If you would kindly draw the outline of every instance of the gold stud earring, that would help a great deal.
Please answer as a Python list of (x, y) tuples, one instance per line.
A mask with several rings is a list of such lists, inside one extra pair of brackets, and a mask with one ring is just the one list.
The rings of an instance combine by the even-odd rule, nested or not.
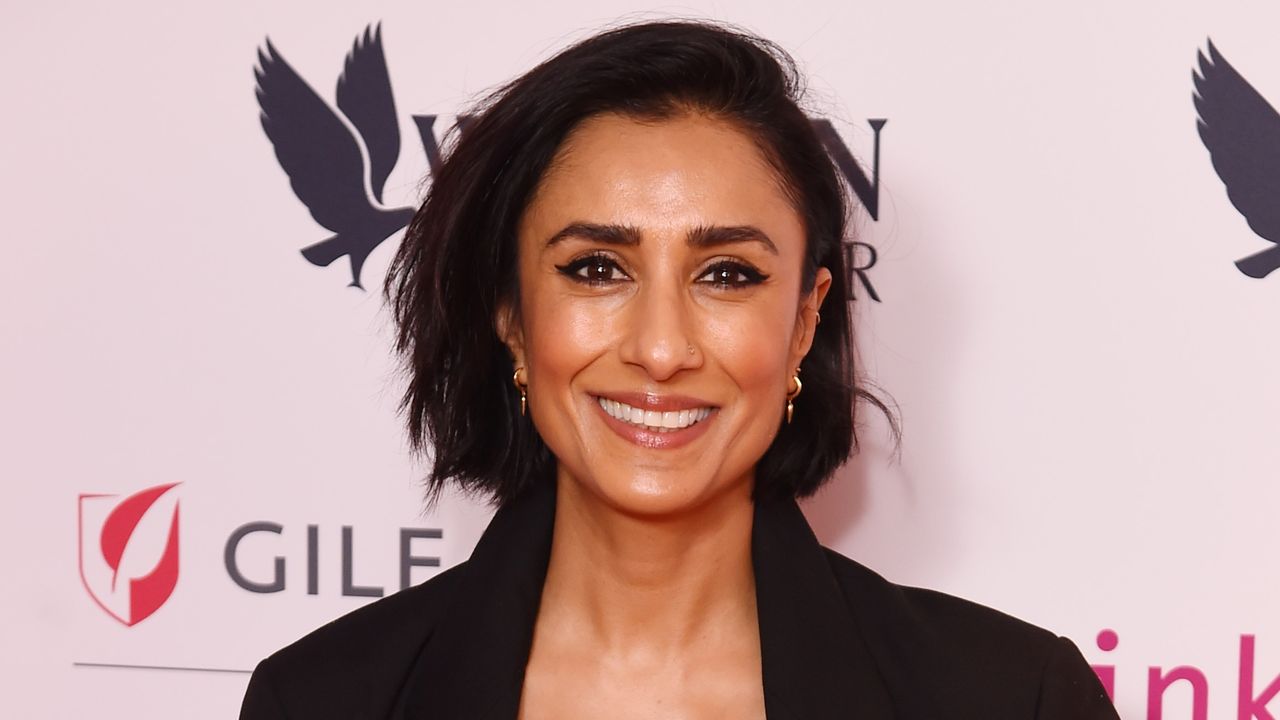
[(513, 385), (517, 388), (520, 393), (520, 411), (522, 416), (526, 415), (527, 397), (527, 383), (520, 380), (521, 373), (526, 369), (522, 366), (515, 369), (512, 378)]
[(802, 384), (799, 377), (800, 369), (797, 368), (792, 379), (795, 385), (794, 389), (788, 391), (787, 395), (786, 412), (786, 420), (789, 425), (791, 422), (794, 408), (793, 401), (795, 397), (799, 395), (802, 389)]

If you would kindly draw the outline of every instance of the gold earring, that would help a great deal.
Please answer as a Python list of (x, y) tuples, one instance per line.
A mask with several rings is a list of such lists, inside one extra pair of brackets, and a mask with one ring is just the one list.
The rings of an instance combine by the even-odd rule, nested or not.
[(795, 388), (787, 392), (786, 417), (787, 424), (791, 423), (794, 408), (793, 401), (795, 397), (799, 395), (802, 389), (802, 384), (799, 377), (800, 369), (797, 368), (792, 379), (795, 384)]
[(520, 377), (521, 373), (526, 369), (522, 366), (515, 369), (512, 378), (513, 385), (520, 391), (520, 411), (522, 416), (526, 415), (527, 397), (527, 383), (521, 382)]

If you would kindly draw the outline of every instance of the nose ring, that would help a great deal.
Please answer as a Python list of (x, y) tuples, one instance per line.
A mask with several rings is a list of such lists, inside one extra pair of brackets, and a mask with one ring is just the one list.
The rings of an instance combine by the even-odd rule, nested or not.
[(687, 351), (689, 355), (693, 355), (695, 352), (694, 346), (690, 343), (687, 347)]

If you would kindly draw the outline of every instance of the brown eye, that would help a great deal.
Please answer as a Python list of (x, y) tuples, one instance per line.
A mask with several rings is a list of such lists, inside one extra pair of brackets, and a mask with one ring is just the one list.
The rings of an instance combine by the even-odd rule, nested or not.
[(712, 271), (711, 275), (714, 282), (721, 284), (730, 285), (740, 284), (746, 281), (745, 275), (739, 271), (734, 270), (726, 267), (721, 267)]
[(614, 260), (604, 255), (593, 255), (575, 260), (565, 265), (556, 265), (557, 270), (566, 276), (576, 281), (591, 285), (599, 285), (613, 283), (627, 279), (626, 275)]
[(578, 274), (591, 281), (607, 281), (613, 278), (614, 265), (603, 261), (594, 261), (589, 264), (580, 270)]
[(710, 267), (699, 280), (720, 288), (733, 289), (758, 284), (768, 277), (751, 266), (739, 263), (726, 261), (717, 263)]

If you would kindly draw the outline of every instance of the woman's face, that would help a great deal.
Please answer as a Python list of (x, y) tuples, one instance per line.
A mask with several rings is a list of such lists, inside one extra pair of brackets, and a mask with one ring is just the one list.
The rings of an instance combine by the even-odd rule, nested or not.
[(816, 313), (830, 284), (830, 273), (822, 267), (813, 290), (801, 297), (801, 272), (805, 246), (803, 222), (780, 188), (778, 179), (750, 138), (723, 121), (693, 114), (659, 122), (642, 122), (606, 113), (586, 120), (565, 141), (522, 217), (518, 231), (520, 311), (517, 323), (500, 314), (498, 327), (526, 375), (531, 419), (558, 461), (559, 474), (614, 507), (633, 514), (671, 514), (691, 510), (727, 492), (749, 492), (754, 468), (784, 420), (785, 398), (793, 374), (811, 345)]

